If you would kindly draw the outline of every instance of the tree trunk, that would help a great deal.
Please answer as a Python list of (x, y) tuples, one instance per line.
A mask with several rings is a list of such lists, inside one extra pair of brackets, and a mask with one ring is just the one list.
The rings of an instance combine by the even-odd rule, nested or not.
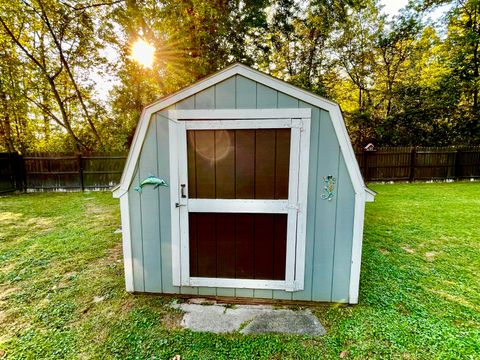
[(80, 103), (86, 119), (92, 131), (101, 148), (103, 145), (100, 136), (92, 120), (80, 90), (78, 86), (71, 70), (70, 65), (67, 61), (63, 52), (62, 46), (55, 33), (48, 17), (44, 9), (42, 1), (38, 1), (44, 18), (45, 23), (52, 37), (58, 51), (60, 59), (67, 72), (75, 91), (77, 97)]
[(54, 78), (50, 76), (46, 68), (21, 44), (19, 40), (10, 29), (4, 21), (0, 15), (0, 22), (8, 35), (22, 51), (39, 69), (46, 79), (51, 89), (55, 99), (58, 105), (62, 118), (62, 122), (57, 122), (66, 129), (68, 134), (71, 136), (75, 143), (77, 150), (80, 151), (82, 147), (85, 147), (76, 135), (71, 127), (67, 112), (63, 102), (54, 82)]
[(7, 99), (6, 94), (2, 91), (0, 91), (0, 100), (2, 107), (3, 112), (1, 120), (1, 125), (0, 129), (1, 131), (0, 135), (5, 140), (3, 141), (7, 151), (11, 153), (15, 151), (14, 140), (13, 142), (11, 128), (10, 117), (9, 112), (6, 105), (7, 103)]

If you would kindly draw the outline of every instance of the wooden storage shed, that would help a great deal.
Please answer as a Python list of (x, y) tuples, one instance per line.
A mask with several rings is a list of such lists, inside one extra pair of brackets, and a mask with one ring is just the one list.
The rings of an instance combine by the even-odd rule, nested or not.
[(114, 197), (120, 198), (126, 289), (130, 292), (139, 292), (357, 303), (358, 297), (365, 201), (373, 201), (373, 193), (365, 187), (345, 126), (339, 106), (335, 103), (241, 64), (234, 64), (180, 91), (147, 106), (142, 113), (119, 186), (114, 191)]

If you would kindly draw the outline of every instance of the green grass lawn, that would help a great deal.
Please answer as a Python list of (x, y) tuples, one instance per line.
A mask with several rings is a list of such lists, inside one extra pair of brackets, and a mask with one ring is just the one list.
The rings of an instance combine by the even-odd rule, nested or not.
[(480, 352), (480, 183), (458, 183), (371, 185), (378, 194), (375, 202), (367, 205), (360, 297), (358, 306), (318, 305), (312, 308), (328, 330), (327, 335), (321, 338), (276, 335), (244, 336), (239, 334), (221, 335), (195, 333), (178, 328), (181, 314), (168, 307), (172, 299), (159, 296), (128, 295), (124, 290), (120, 235), (113, 232), (120, 226), (118, 202), (108, 193), (58, 193), (15, 195), (0, 197), (0, 358), (77, 358), (170, 359), (178, 353), (184, 359), (250, 359), (254, 358), (279, 359), (362, 358), (479, 359)]

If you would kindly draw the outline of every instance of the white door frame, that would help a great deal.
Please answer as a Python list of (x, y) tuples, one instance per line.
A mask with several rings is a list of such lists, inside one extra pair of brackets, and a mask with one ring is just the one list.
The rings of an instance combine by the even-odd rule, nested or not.
[[(305, 252), (310, 134), (311, 108), (294, 108), (290, 109), (233, 109), (211, 110), (168, 110), (169, 126), (170, 175), (172, 237), (172, 278), (174, 286), (195, 286), (264, 289), (273, 289), (291, 291), (303, 290), (304, 284)], [(226, 129), (258, 129), (261, 128), (291, 128), (289, 181), (288, 200), (222, 199), (188, 199), (187, 146), (186, 138), (187, 130)], [(189, 260), (189, 241), (188, 212), (216, 212), (283, 213), (287, 214), (287, 240), (285, 280), (268, 280), (190, 277)], [(182, 195), (179, 184), (185, 184)]]

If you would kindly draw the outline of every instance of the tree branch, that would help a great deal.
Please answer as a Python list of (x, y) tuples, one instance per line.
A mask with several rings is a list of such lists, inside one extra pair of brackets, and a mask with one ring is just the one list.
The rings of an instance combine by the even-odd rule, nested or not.
[(118, 0), (116, 1), (108, 2), (104, 2), (87, 5), (72, 5), (66, 2), (60, 2), (64, 5), (74, 10), (75, 11), (81, 11), (92, 8), (98, 7), (115, 5), (119, 3), (125, 2), (125, 0)]

